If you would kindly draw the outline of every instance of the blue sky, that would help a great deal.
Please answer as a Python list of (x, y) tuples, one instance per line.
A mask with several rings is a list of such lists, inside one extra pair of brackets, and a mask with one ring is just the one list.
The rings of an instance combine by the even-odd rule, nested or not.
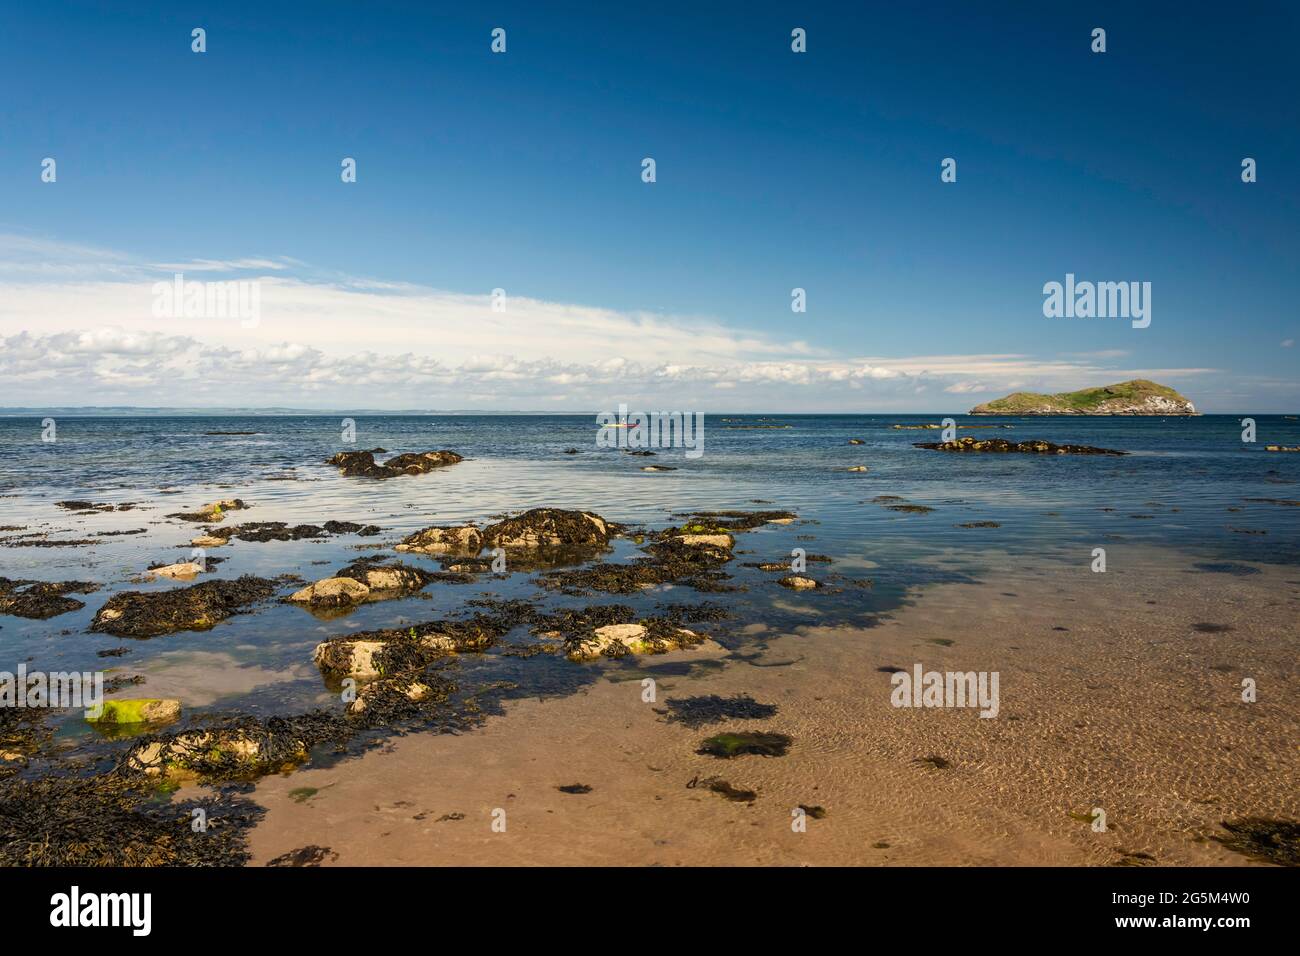
[[(709, 410), (959, 410), (1013, 388), (1071, 388), (1149, 373), (1182, 389), (1205, 411), (1294, 411), (1300, 404), (1296, 357), (1300, 205), (1300, 119), (1294, 71), (1300, 16), (1291, 4), (1080, 4), (659, 4), (593, 11), (590, 4), (282, 4), (118, 5), (61, 2), (6, 8), (0, 30), (0, 212), (2, 404), (156, 404), (182, 381), (195, 402), (336, 405), (362, 401), (386, 381), (393, 406), (584, 409), (671, 398)], [(228, 264), (190, 276), (266, 280), (264, 318), (256, 331), (205, 321), (160, 323), (116, 297), (196, 259)], [(1152, 282), (1152, 324), (1043, 317), (1042, 285), (1070, 273), (1089, 280)], [(482, 326), (485, 296), (501, 287), (519, 308)], [(807, 289), (808, 313), (790, 312), (791, 288)], [(808, 53), (791, 53), (791, 28), (807, 29)], [(57, 158), (58, 182), (40, 182), (40, 160)], [(358, 182), (340, 182), (341, 158), (357, 159)], [(957, 183), (940, 183), (942, 158), (957, 159)], [(208, 52), (190, 52), (192, 27), (206, 28)], [(490, 30), (507, 30), (507, 53), (490, 53)], [(1260, 181), (1243, 185), (1240, 163), (1255, 157)], [(1107, 29), (1107, 53), (1090, 52), (1092, 28)], [(656, 159), (657, 183), (641, 182), (641, 159)]]

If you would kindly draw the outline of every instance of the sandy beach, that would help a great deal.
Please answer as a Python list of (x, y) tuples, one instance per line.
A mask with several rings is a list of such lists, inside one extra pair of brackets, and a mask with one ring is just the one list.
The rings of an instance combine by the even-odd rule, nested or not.
[[(782, 634), (752, 623), (749, 642), (733, 653), (703, 649), (645, 658), (637, 672), (615, 671), (576, 694), (508, 702), (506, 713), (463, 735), (411, 734), (357, 758), (261, 780), (252, 796), (268, 810), (249, 838), (253, 864), (394, 865), (586, 864), (591, 865), (1244, 865), (1259, 860), (1223, 846), (1223, 820), (1295, 818), (1300, 813), (1295, 742), (1300, 735), (1292, 640), (1300, 589), (1294, 569), (1263, 566), (1255, 573), (1206, 572), (1178, 552), (1133, 549), (1125, 571), (1091, 574), (1088, 565), (1002, 562), (1008, 567), (973, 584), (938, 584), (914, 590), (909, 604), (871, 628), (825, 627), (813, 623)], [(982, 720), (974, 709), (892, 707), (889, 668), (911, 669), (918, 662), (928, 670), (1000, 672), (999, 716)], [(670, 718), (669, 700), (742, 694), (778, 709), (765, 720), (727, 719), (694, 727)], [(786, 755), (718, 758), (696, 752), (704, 738), (725, 731), (761, 731), (793, 738)], [(1242, 701), (1244, 678), (1255, 681), (1257, 701)], [(655, 679), (655, 701), (643, 700), (645, 676)], [(1105, 833), (1094, 828), (1094, 809), (1105, 810)]]

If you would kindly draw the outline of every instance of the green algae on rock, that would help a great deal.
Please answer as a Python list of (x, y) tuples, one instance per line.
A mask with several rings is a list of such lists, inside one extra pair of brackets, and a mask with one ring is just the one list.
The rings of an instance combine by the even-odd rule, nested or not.
[(102, 710), (99, 716), (85, 716), (86, 722), (110, 725), (157, 724), (174, 722), (180, 718), (182, 709), (180, 700), (151, 698), (129, 699), (124, 698), (103, 701)]

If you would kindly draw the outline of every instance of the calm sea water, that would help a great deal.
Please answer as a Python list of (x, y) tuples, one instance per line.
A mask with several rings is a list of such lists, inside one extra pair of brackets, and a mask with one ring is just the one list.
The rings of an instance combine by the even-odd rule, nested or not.
[[(514, 597), (559, 604), (705, 602), (723, 604), (736, 614), (734, 622), (706, 628), (728, 647), (741, 648), (756, 621), (781, 630), (834, 621), (868, 624), (904, 600), (908, 588), (934, 581), (994, 575), (1002, 565), (1061, 559), (1087, 569), (1093, 547), (1108, 548), (1110, 574), (1138, 574), (1165, 549), (1206, 563), (1300, 563), (1300, 455), (1264, 452), (1265, 443), (1300, 444), (1300, 422), (1282, 416), (1256, 416), (1259, 442), (1243, 446), (1238, 417), (958, 419), (959, 424), (1012, 425), (960, 434), (1087, 444), (1128, 451), (1127, 457), (944, 454), (912, 447), (912, 442), (939, 440), (937, 431), (894, 430), (891, 425), (938, 422), (938, 416), (718, 416), (707, 417), (703, 457), (688, 460), (681, 449), (667, 449), (648, 459), (597, 447), (594, 416), (381, 416), (356, 418), (356, 444), (343, 444), (340, 418), (287, 416), (59, 418), (56, 443), (42, 442), (39, 418), (0, 420), (0, 576), (92, 580), (105, 585), (83, 609), (40, 622), (0, 616), (0, 670), (102, 669), (147, 677), (131, 695), (179, 696), (191, 714), (225, 710), (284, 714), (337, 703), (310, 664), (311, 647), (329, 636), (456, 615), (474, 597)], [(321, 621), (300, 608), (273, 603), (204, 631), (134, 642), (86, 632), (95, 611), (115, 590), (177, 587), (177, 582), (133, 583), (148, 564), (185, 559), (199, 526), (165, 517), (218, 498), (238, 496), (253, 505), (225, 521), (367, 521), (384, 529), (380, 537), (341, 536), (322, 541), (235, 543), (209, 552), (224, 559), (214, 575), (294, 573), (315, 580), (426, 525), (476, 521), (537, 506), (583, 508), (617, 521), (658, 529), (683, 510), (777, 508), (796, 511), (801, 521), (739, 536), (733, 571), (743, 592), (706, 596), (680, 587), (629, 597), (599, 594), (580, 599), (540, 591), (529, 573), (484, 578), (467, 585), (433, 584), (417, 597), (367, 605), (344, 617)], [(461, 684), (513, 679), (524, 693), (564, 692), (598, 670), (546, 658), (518, 659), (491, 653), (462, 660)], [(427, 475), (378, 481), (343, 477), (323, 460), (338, 451), (379, 446), (394, 453), (450, 448), (468, 460)], [(809, 565), (811, 573), (841, 587), (837, 593), (795, 594), (775, 585), (773, 575), (741, 568), (740, 562), (786, 560), (794, 546), (835, 558), (833, 566)], [(74, 515), (55, 506), (63, 498), (138, 505), (131, 511)], [(11, 547), (19, 534), (95, 540), (84, 547)], [(871, 501), (884, 494), (935, 509), (928, 514), (900, 514)], [(628, 560), (639, 552), (623, 541), (608, 560)], [(85, 725), (69, 718), (62, 731), (80, 740)], [(130, 654), (99, 659), (97, 650), (126, 645)], [(673, 466), (675, 472), (643, 473), (647, 463)], [(144, 534), (99, 537), (98, 532), (140, 529)], [(959, 528), (974, 521), (997, 521), (997, 528)], [(437, 568), (432, 560), (402, 555), (402, 560)], [(1205, 580), (1218, 586), (1232, 577), (1216, 573)]]

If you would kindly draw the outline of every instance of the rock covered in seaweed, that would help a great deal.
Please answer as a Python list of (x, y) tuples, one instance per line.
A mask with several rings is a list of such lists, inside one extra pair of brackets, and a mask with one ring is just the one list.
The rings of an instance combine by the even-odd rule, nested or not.
[(630, 654), (635, 655), (658, 654), (689, 647), (702, 643), (705, 637), (693, 631), (662, 620), (652, 618), (637, 622), (606, 624), (585, 634), (573, 636), (565, 640), (565, 655), (571, 660), (577, 662), (596, 660), (602, 657), (619, 658)]
[(435, 577), (429, 572), (397, 562), (381, 563), (376, 560), (362, 560), (345, 567), (332, 577), (320, 580), (290, 595), (288, 601), (322, 608), (345, 607), (366, 601), (398, 597), (418, 591)]
[(396, 546), (397, 551), (438, 555), (457, 554), (475, 556), (484, 548), (502, 548), (509, 551), (532, 551), (590, 550), (606, 547), (611, 537), (619, 532), (617, 527), (593, 512), (552, 508), (536, 508), (492, 524), (481, 529), (473, 525), (431, 526), (409, 536)]
[(370, 593), (370, 589), (367, 585), (349, 577), (332, 577), (317, 581), (293, 593), (286, 599), (290, 602), (306, 604), (317, 607), (336, 607), (349, 606), (366, 600)]
[(169, 590), (146, 592), (129, 591), (116, 593), (97, 612), (89, 630), (123, 637), (146, 638), (188, 630), (205, 630), (256, 602), (270, 597), (278, 586), (271, 580), (247, 575), (236, 579), (221, 579)]
[(396, 546), (396, 551), (439, 555), (455, 553), (474, 555), (482, 549), (483, 537), (481, 530), (471, 525), (461, 526), (431, 526), (409, 536)]
[(364, 451), (341, 452), (328, 459), (327, 463), (338, 467), (344, 477), (360, 476), (375, 479), (384, 479), (397, 476), (425, 474), (437, 468), (445, 467), (462, 461), (464, 457), (450, 450), (431, 451), (420, 453), (408, 453), (395, 456), (380, 464), (375, 461), (374, 454), (386, 452), (381, 448)]
[(347, 678), (363, 681), (423, 668), (432, 661), (450, 654), (484, 651), (502, 635), (502, 627), (477, 617), (466, 621), (432, 621), (404, 628), (389, 628), (362, 632), (322, 642), (313, 650), (313, 661), (327, 679), (335, 681)]
[(999, 438), (984, 439), (978, 440), (969, 436), (950, 441), (913, 443), (914, 447), (951, 452), (1016, 453), (1049, 454), (1065, 455), (1069, 454), (1120, 456), (1128, 454), (1127, 452), (1091, 446), (1069, 444), (1059, 445), (1043, 440), (1032, 440), (1013, 442)]
[(251, 722), (247, 726), (224, 729), (206, 729), (185, 731), (138, 743), (128, 751), (122, 765), (129, 772), (176, 780), (210, 777), (221, 779), (251, 778), (278, 770), (288, 769), (304, 761), (308, 754), (308, 742), (296, 734), (265, 729)]
[(515, 549), (570, 547), (601, 547), (607, 544), (614, 531), (609, 523), (599, 515), (590, 512), (552, 508), (536, 508), (488, 526), (483, 530), (482, 541), (485, 546)]
[(208, 528), (203, 535), (192, 540), (191, 545), (198, 547), (216, 547), (227, 543), (232, 539), (252, 542), (287, 541), (324, 538), (336, 534), (356, 534), (360, 536), (371, 536), (379, 534), (381, 529), (377, 526), (348, 521), (328, 520), (321, 525), (305, 524), (290, 526), (284, 522), (249, 522), (236, 526)]
[(0, 614), (7, 614), (30, 619), (42, 620), (84, 607), (84, 602), (67, 596), (72, 593), (88, 594), (98, 590), (99, 584), (78, 581), (46, 582), (0, 577)]

